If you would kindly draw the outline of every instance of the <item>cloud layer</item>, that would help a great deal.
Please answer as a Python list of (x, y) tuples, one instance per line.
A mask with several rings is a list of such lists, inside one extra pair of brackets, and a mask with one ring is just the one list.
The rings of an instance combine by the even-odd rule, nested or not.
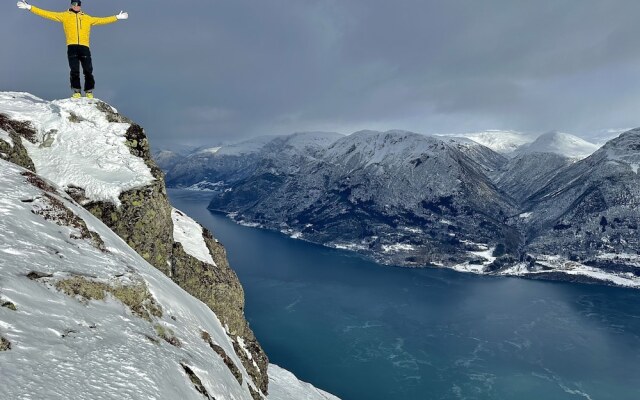
[[(309, 130), (332, 130), (348, 133), (360, 129), (403, 129), (426, 133), (495, 129), (511, 129), (536, 133), (556, 129), (584, 135), (608, 128), (639, 126), (640, 84), (640, 47), (636, 44), (640, 33), (640, 1), (565, 0), (520, 1), (516, 0), (433, 0), (322, 0), (146, 1), (126, 2), (118, 0), (107, 2), (84, 2), (84, 11), (95, 16), (111, 15), (123, 9), (130, 13), (130, 20), (93, 28), (92, 47), (97, 85), (95, 94), (145, 126), (157, 148), (175, 144), (213, 144), (251, 136)], [(50, 100), (68, 95), (68, 71), (63, 33), (59, 25), (17, 9), (12, 1), (2, 6), (0, 25), (4, 60), (0, 65), (0, 90), (28, 91)], [(64, 10), (68, 2), (36, 0), (32, 3), (45, 9)]]

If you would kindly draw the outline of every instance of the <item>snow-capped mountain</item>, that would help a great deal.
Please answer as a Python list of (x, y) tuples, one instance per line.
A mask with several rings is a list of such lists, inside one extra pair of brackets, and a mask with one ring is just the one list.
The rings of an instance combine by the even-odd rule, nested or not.
[(303, 132), (285, 136), (263, 136), (251, 139), (235, 144), (212, 148), (205, 151), (199, 151), (192, 154), (177, 164), (173, 168), (167, 169), (167, 181), (170, 186), (215, 189), (218, 182), (241, 179), (251, 174), (263, 159), (271, 156), (274, 151), (282, 153), (283, 157), (293, 154), (298, 154), (304, 157), (314, 157), (316, 152), (325, 148), (344, 135), (330, 132)]
[[(209, 170), (209, 178), (218, 182), (217, 190), (212, 193), (211, 209), (227, 212), (238, 222), (279, 230), (294, 237), (335, 247), (353, 250), (390, 264), (416, 266), (444, 266), (470, 272), (527, 276), (535, 278), (596, 281), (633, 287), (640, 287), (640, 258), (631, 255), (634, 239), (624, 237), (621, 246), (608, 248), (594, 247), (581, 253), (581, 263), (571, 260), (576, 254), (565, 251), (571, 239), (568, 235), (565, 241), (548, 241), (548, 229), (557, 232), (564, 223), (555, 224), (562, 214), (581, 201), (580, 192), (572, 191), (561, 201), (553, 196), (542, 199), (550, 190), (559, 191), (576, 177), (576, 167), (606, 151), (609, 162), (634, 171), (636, 160), (633, 152), (621, 151), (636, 146), (631, 139), (614, 141), (582, 162), (565, 156), (593, 150), (592, 146), (558, 133), (543, 134), (535, 143), (507, 158), (468, 138), (445, 136), (426, 136), (404, 131), (362, 131), (336, 140), (325, 148), (305, 153), (282, 145), (287, 137), (271, 142), (270, 150), (236, 158), (234, 163), (251, 163), (251, 168), (231, 170), (226, 158), (218, 158), (220, 164)], [(589, 230), (592, 240), (616, 240), (601, 230)], [(590, 166), (578, 173), (584, 176), (596, 173)], [(634, 176), (619, 177), (615, 172), (610, 179), (633, 180)], [(621, 186), (611, 190), (621, 196), (627, 189)], [(628, 216), (631, 235), (635, 225)], [(585, 243), (576, 239), (574, 248)], [(540, 242), (550, 244), (541, 251)], [(615, 261), (598, 262), (605, 258)]]
[(335, 398), (295, 379), (291, 374), (269, 363), (243, 316), (244, 299), (242, 289), (226, 258), (224, 248), (201, 226), (168, 203), (160, 170), (152, 160), (144, 131), (103, 102), (85, 99), (48, 102), (24, 93), (0, 93), (0, 256), (0, 377), (0, 398), (167, 398), (262, 399), (272, 389), (269, 399)]
[(610, 215), (611, 220), (623, 218), (629, 223), (621, 223), (632, 231), (628, 234), (634, 235), (639, 217), (637, 207), (640, 203), (640, 179), (638, 175), (640, 140), (640, 128), (625, 133), (607, 143), (599, 150), (589, 157), (567, 167), (562, 173), (557, 175), (543, 188), (526, 199), (523, 206), (526, 210), (533, 212), (531, 219), (536, 222), (535, 227), (543, 229), (551, 225), (558, 231), (566, 230), (570, 227), (582, 229), (586, 227), (587, 219), (596, 219), (597, 230), (603, 231), (604, 227), (599, 225), (603, 217)]
[[(226, 190), (213, 198), (210, 208), (237, 213), (238, 217), (270, 228), (289, 230), (298, 237), (336, 247), (351, 247), (389, 263), (416, 265), (450, 262), (460, 262), (477, 256), (468, 254), (467, 248), (475, 249), (473, 242), (501, 242), (504, 236), (503, 219), (514, 207), (500, 195), (485, 174), (508, 160), (489, 149), (466, 139), (431, 137), (403, 131), (362, 131), (339, 139), (314, 157), (282, 156), (282, 152), (272, 151), (260, 161), (251, 175), (227, 182)], [(404, 248), (392, 247), (400, 242), (408, 242)]]
[(540, 135), (537, 139), (531, 143), (522, 145), (515, 150), (515, 154), (548, 153), (554, 153), (562, 155), (569, 158), (582, 159), (587, 157), (597, 150), (600, 146), (570, 134), (554, 131)]
[(172, 169), (176, 165), (184, 160), (185, 156), (183, 156), (175, 152), (167, 150), (162, 150), (153, 153), (153, 157), (155, 161), (161, 169), (165, 171)]
[(515, 131), (489, 130), (488, 131), (474, 132), (459, 134), (454, 136), (464, 137), (489, 148), (498, 153), (505, 154), (511, 153), (523, 145), (528, 144), (534, 141), (534, 137)]

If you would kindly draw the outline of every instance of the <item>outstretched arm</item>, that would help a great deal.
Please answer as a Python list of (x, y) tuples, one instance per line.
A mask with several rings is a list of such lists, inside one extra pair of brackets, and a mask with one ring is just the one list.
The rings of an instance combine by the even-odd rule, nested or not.
[(27, 3), (23, 0), (22, 0), (17, 3), (18, 8), (29, 10), (36, 15), (40, 16), (44, 18), (56, 21), (61, 23), (62, 14), (64, 13), (58, 12), (54, 12), (40, 9)]
[(123, 20), (128, 19), (128, 13), (122, 11), (117, 15), (109, 17), (92, 17), (91, 21), (91, 25), (102, 25), (116, 22), (118, 20)]

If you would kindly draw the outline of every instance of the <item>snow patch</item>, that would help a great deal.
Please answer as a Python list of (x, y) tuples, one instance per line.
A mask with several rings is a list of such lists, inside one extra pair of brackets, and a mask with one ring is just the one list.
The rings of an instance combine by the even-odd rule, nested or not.
[(269, 364), (268, 368), (269, 382), (269, 394), (267, 398), (270, 400), (340, 400), (339, 398), (312, 386), (311, 384), (300, 381), (291, 373), (274, 364)]
[(201, 261), (215, 266), (216, 265), (212, 258), (209, 250), (206, 245), (203, 235), (203, 228), (195, 221), (177, 209), (173, 208), (172, 211), (172, 218), (174, 226), (173, 232), (175, 241), (181, 243), (185, 251), (185, 252)]
[[(526, 263), (521, 263), (517, 265), (499, 272), (500, 275), (521, 276), (533, 275), (542, 273), (557, 272), (569, 275), (583, 276), (593, 278), (605, 282), (609, 282), (616, 285), (633, 288), (640, 288), (640, 277), (630, 273), (619, 273), (607, 272), (595, 267), (587, 266), (578, 262), (571, 261), (561, 256), (555, 255), (538, 255), (536, 261), (539, 264), (545, 267), (545, 269), (535, 270), (528, 268)], [(611, 259), (621, 255), (606, 254), (602, 254), (600, 258), (607, 259)]]
[(211, 147), (213, 148), (209, 148), (199, 151), (199, 153), (217, 154), (216, 153), (223, 147)]
[(342, 250), (348, 250), (352, 251), (365, 250), (367, 249), (367, 246), (359, 245), (361, 244), (351, 243), (343, 243), (337, 242), (339, 243), (331, 243), (326, 246), (331, 247)]
[(411, 251), (416, 250), (415, 246), (407, 244), (403, 244), (399, 243), (398, 244), (386, 245), (382, 245), (382, 248), (383, 252), (387, 253), (391, 253), (391, 252), (395, 253), (405, 251)]
[(26, 93), (1, 92), (0, 97), (0, 112), (17, 121), (28, 121), (34, 126), (36, 133), (36, 144), (25, 140), (23, 143), (39, 175), (62, 187), (76, 186), (84, 189), (86, 197), (91, 201), (108, 201), (120, 206), (119, 196), (123, 192), (148, 185), (155, 180), (144, 160), (131, 154), (126, 144), (125, 135), (131, 124), (108, 122), (106, 114), (97, 108), (98, 101), (89, 99), (67, 99), (48, 102)]
[(12, 147), (13, 147), (13, 142), (10, 136), (7, 132), (0, 128), (0, 140), (4, 140), (6, 142)]

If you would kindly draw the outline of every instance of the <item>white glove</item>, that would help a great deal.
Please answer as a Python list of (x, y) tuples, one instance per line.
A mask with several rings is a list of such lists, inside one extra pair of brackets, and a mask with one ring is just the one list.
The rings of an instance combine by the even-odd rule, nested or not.
[(31, 8), (32, 6), (27, 3), (23, 0), (22, 0), (18, 2), (17, 3), (17, 7), (21, 9), (31, 10)]
[(122, 11), (115, 17), (119, 20), (124, 20), (128, 19), (129, 16), (127, 12), (124, 12)]

